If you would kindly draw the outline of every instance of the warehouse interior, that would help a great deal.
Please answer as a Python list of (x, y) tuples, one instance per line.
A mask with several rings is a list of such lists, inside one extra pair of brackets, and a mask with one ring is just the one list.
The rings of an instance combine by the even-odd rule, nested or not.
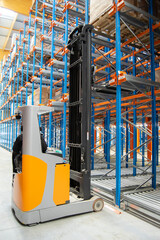
[[(0, 239), (70, 239), (74, 238), (83, 239), (159, 239), (160, 231), (160, 174), (159, 145), (160, 127), (159, 123), (160, 109), (160, 1), (156, 0), (68, 0), (28, 0), (24, 3), (18, 0), (10, 1), (1, 0), (0, 5), (0, 161), (0, 199), (1, 203), (0, 210), (1, 215), (0, 234)], [(75, 230), (70, 229), (71, 223)]]

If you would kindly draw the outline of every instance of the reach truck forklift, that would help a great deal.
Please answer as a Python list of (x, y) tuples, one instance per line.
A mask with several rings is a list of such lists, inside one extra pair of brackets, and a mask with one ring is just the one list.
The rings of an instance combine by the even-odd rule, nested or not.
[(70, 69), (69, 92), (69, 164), (62, 157), (48, 153), (43, 153), (41, 147), (41, 141), (38, 116), (53, 111), (59, 111), (61, 107), (56, 101), (53, 107), (41, 106), (26, 106), (18, 108), (17, 113), (21, 114), (22, 118), (23, 132), (22, 155), (22, 171), (19, 173), (15, 173), (12, 190), (12, 208), (17, 219), (24, 225), (30, 225), (55, 219), (89, 212), (102, 210), (104, 204), (102, 199), (91, 195), (90, 184), (91, 147), (91, 37), (92, 25), (78, 26), (71, 34), (68, 46), (70, 52)]

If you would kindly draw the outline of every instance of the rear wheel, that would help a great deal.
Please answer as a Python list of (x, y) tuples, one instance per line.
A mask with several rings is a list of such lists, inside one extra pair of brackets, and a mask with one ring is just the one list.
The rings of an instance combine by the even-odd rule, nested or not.
[(102, 210), (104, 206), (104, 201), (100, 198), (99, 198), (95, 200), (93, 204), (93, 211), (98, 212)]

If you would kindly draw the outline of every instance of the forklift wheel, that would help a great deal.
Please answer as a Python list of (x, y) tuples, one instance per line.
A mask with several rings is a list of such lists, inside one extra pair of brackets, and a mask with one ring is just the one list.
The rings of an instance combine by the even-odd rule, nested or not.
[(99, 198), (95, 200), (93, 204), (93, 211), (98, 212), (102, 210), (104, 206), (104, 202), (103, 199)]

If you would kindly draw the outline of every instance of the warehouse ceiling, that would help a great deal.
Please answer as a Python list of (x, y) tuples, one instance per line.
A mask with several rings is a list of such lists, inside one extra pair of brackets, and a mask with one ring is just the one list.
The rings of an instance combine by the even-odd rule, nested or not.
[(5, 7), (3, 8), (9, 9), (18, 13), (21, 14), (29, 15), (29, 10), (32, 4), (33, 1), (34, 3), (34, 0), (23, 0), (25, 1), (19, 0), (0, 0), (0, 7)]

